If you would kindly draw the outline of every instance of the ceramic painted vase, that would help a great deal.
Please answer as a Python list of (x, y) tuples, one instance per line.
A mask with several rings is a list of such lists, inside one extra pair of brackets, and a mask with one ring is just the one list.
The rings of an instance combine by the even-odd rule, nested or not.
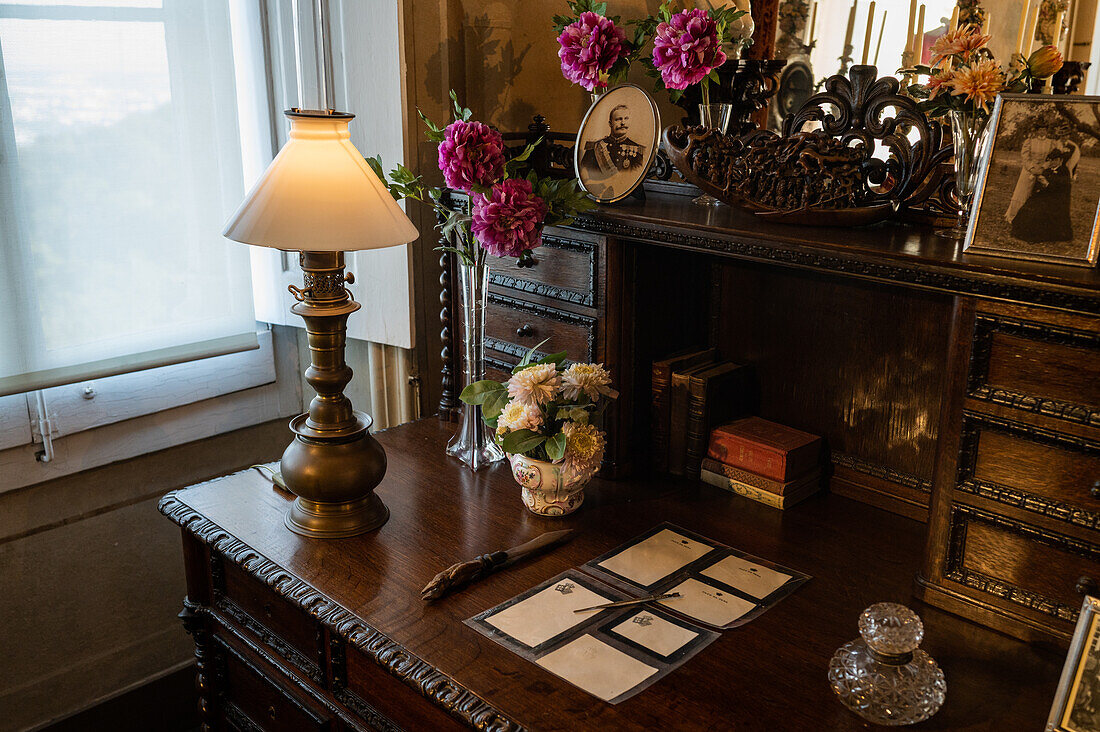
[(578, 472), (572, 469), (567, 470), (564, 463), (551, 463), (516, 454), (508, 454), (514, 478), (521, 487), (522, 500), (527, 508), (535, 514), (545, 516), (563, 516), (578, 510), (584, 499), (584, 489), (595, 473), (596, 468)]

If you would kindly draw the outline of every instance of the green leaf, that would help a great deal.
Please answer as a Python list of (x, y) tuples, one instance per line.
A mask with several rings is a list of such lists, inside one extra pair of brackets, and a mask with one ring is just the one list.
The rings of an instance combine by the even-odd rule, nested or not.
[(444, 129), (439, 127), (424, 115), (424, 113), (417, 107), (417, 114), (427, 127), (426, 139), (433, 142), (442, 142), (445, 137)]
[(545, 441), (544, 448), (552, 461), (557, 461), (563, 459), (567, 443), (566, 435), (562, 431)]
[(557, 365), (567, 358), (567, 352), (563, 351), (545, 356), (542, 358), (536, 363), (543, 364), (553, 363)]
[(532, 364), (532, 357), (539, 348), (547, 343), (549, 339), (544, 339), (543, 341), (535, 345), (527, 352), (513, 371), (515, 373)]
[(496, 392), (506, 391), (506, 387), (501, 383), (491, 380), (484, 380), (472, 383), (465, 387), (460, 394), (460, 399), (465, 403), (477, 405), (483, 404), (490, 395)]
[(523, 429), (507, 433), (503, 437), (501, 446), (504, 451), (511, 454), (522, 454), (534, 449), (543, 444), (547, 437), (538, 433), (527, 429)]
[(509, 395), (506, 389), (492, 392), (486, 397), (482, 405), (482, 409), (483, 417), (495, 419), (502, 411), (509, 401)]

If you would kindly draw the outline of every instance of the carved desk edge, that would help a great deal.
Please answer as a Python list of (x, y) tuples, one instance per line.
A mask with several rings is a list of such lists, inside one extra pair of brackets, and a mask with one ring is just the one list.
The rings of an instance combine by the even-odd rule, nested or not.
[(479, 696), (364, 622), (357, 616), (258, 552), (188, 505), (177, 495), (187, 488), (169, 492), (158, 502), (158, 510), (201, 542), (224, 556), (372, 659), (390, 674), (463, 723), (473, 728), (490, 732), (522, 732), (526, 728), (508, 717)]
[(612, 210), (581, 215), (570, 224), (571, 228), (614, 237), (716, 254), (744, 260), (771, 263), (881, 282), (900, 283), (909, 287), (1047, 307), (1079, 313), (1100, 314), (1100, 290), (1090, 291), (1063, 285), (1007, 279), (1004, 274), (972, 272), (968, 275), (953, 272), (950, 268), (925, 262), (873, 261), (855, 251), (849, 254), (837, 249), (826, 249), (780, 240), (754, 238), (752, 234), (738, 231), (718, 232), (677, 229), (668, 225), (629, 221), (617, 217)]

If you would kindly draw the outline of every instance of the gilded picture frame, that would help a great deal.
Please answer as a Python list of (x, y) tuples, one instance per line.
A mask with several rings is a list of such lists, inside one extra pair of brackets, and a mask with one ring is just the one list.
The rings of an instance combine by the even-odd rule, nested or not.
[[(660, 115), (657, 105), (645, 90), (635, 84), (622, 84), (608, 90), (591, 105), (580, 126), (574, 147), (574, 169), (581, 188), (598, 203), (613, 203), (627, 197), (642, 184), (652, 167), (659, 145), (661, 128)], [(628, 112), (628, 119), (622, 120), (622, 111)]]
[(1023, 260), (1091, 267), (1096, 265), (1100, 249), (1100, 96), (1005, 94), (998, 96), (988, 124), (989, 128), (979, 166), (964, 249), (967, 254), (992, 255)]
[(1100, 599), (1087, 595), (1084, 600), (1045, 730), (1049, 732), (1100, 732)]

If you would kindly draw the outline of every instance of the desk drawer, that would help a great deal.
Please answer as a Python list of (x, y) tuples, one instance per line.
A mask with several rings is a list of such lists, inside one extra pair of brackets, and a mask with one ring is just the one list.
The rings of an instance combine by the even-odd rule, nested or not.
[(328, 732), (333, 729), (332, 721), (323, 711), (316, 710), (273, 680), (278, 675), (265, 664), (239, 651), (215, 636), (214, 647), (221, 674), (224, 714), (231, 727), (246, 732), (261, 730), (272, 732)]
[(1027, 319), (1033, 312), (978, 312), (975, 319), (973, 349), (969, 366), (967, 396), (1082, 424), (1100, 427), (1100, 324), (1094, 319), (1075, 318), (1072, 322), (1040, 322)]
[(490, 269), (489, 279), (491, 284), (520, 292), (538, 295), (576, 305), (596, 307), (597, 297), (598, 249), (595, 243), (549, 235), (543, 235), (543, 245), (533, 252), (535, 264), (531, 266), (518, 267), (516, 260), (505, 258), (495, 261)]
[(1023, 424), (969, 412), (964, 415), (957, 486), (959, 490), (1091, 529), (1100, 529), (1100, 445), (1087, 439), (1069, 436)]
[(595, 346), (596, 318), (564, 310), (540, 305), (490, 292), (486, 315), (486, 348), (504, 363), (514, 365), (532, 347), (547, 339), (541, 350), (546, 353), (565, 351), (571, 361), (587, 361), (595, 358)]
[(323, 665), (324, 659), (322, 628), (305, 613), (292, 606), (270, 588), (231, 563), (226, 563), (223, 573), (224, 583), (216, 608), (235, 621), (260, 642), (318, 684), (324, 683)]
[[(425, 702), (424, 696), (395, 676), (372, 658), (356, 648), (346, 647), (346, 687), (337, 690), (335, 696), (338, 701), (369, 723), (377, 716), (381, 716), (386, 723), (378, 725), (380, 729), (431, 730), (435, 732), (459, 731), (467, 728), (431, 702)], [(404, 672), (415, 678), (424, 671), (423, 664), (410, 660), (405, 663)]]
[(945, 578), (1040, 614), (1071, 622), (1076, 619), (1084, 594), (1096, 594), (1100, 589), (1100, 551), (1093, 545), (1021, 522), (958, 503), (951, 510), (949, 543)]

